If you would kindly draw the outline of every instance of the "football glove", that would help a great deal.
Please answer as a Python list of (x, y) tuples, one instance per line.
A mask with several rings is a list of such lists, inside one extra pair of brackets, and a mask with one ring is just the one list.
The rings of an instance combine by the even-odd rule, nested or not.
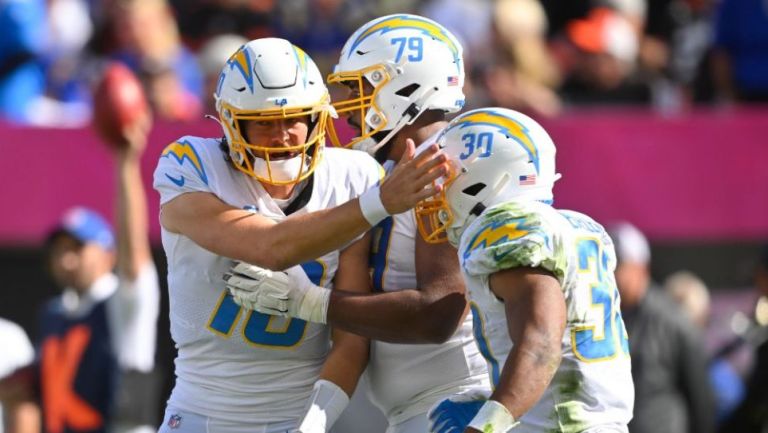
[(237, 304), (245, 308), (271, 315), (293, 317), (316, 323), (326, 323), (327, 312), (330, 295), (330, 290), (316, 285), (310, 281), (300, 266), (295, 266), (284, 271), (277, 272), (242, 262), (237, 262), (224, 277), (227, 288)]
[(467, 392), (454, 395), (435, 404), (428, 412), (429, 424), (429, 433), (463, 433), (471, 421), (480, 410), (487, 400), (489, 393), (478, 390), (472, 390)]

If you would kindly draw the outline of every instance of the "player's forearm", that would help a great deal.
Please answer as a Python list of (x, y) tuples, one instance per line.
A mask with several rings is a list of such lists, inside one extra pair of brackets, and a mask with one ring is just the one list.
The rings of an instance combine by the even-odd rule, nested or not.
[[(345, 246), (370, 229), (370, 225), (363, 216), (356, 199), (335, 208), (295, 216), (284, 220), (271, 229), (268, 238), (268, 246), (262, 249), (262, 255), (268, 255), (269, 262), (264, 265), (274, 270), (281, 270), (316, 258)], [(258, 261), (245, 260), (250, 263), (259, 264), (266, 257), (257, 257)]]
[(150, 260), (151, 255), (148, 237), (148, 227), (146, 197), (141, 176), (139, 155), (127, 154), (118, 156), (116, 163), (117, 200), (116, 205), (117, 227), (117, 262), (118, 272), (130, 279), (136, 279), (141, 267)]
[(492, 275), (490, 282), (495, 287), (494, 293), (501, 294), (505, 302), (505, 310), (509, 336), (514, 343), (505, 363), (497, 386), (491, 398), (503, 404), (517, 420), (536, 404), (549, 385), (560, 364), (562, 353), (562, 339), (564, 334), (566, 321), (566, 304), (560, 286), (552, 276), (527, 270)]
[(557, 330), (544, 327), (529, 327), (521, 339), (517, 341), (506, 362), (501, 374), (499, 382), (491, 398), (503, 404), (517, 420), (535, 405), (549, 385), (560, 363), (561, 357), (560, 336), (556, 335)]
[(355, 389), (359, 380), (367, 365), (369, 357), (369, 340), (362, 337), (351, 335), (346, 335), (343, 341), (335, 340), (334, 346), (326, 359), (320, 374), (320, 378), (333, 382), (337, 385), (350, 397)]
[(160, 217), (161, 223), (166, 230), (186, 236), (203, 248), (215, 254), (274, 270), (282, 270), (316, 258), (347, 245), (371, 226), (363, 218), (356, 199), (338, 207), (290, 217), (277, 223), (268, 217), (231, 206), (213, 194), (206, 192), (190, 192), (178, 196), (163, 204)]
[(327, 318), (330, 324), (353, 333), (373, 339), (394, 343), (442, 343), (453, 334), (464, 316), (466, 301), (462, 293), (452, 293), (438, 297), (430, 296), (422, 291), (410, 289), (401, 291), (360, 295), (337, 291), (332, 292)]

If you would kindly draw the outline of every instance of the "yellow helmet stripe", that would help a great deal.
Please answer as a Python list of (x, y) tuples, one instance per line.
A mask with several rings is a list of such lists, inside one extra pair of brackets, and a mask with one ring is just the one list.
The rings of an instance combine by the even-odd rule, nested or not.
[(294, 45), (293, 46), (294, 53), (298, 64), (301, 71), (304, 82), (304, 88), (307, 84), (307, 61), (308, 57), (306, 53), (300, 48)]
[(405, 15), (398, 15), (378, 22), (374, 24), (360, 34), (354, 41), (349, 50), (348, 57), (356, 50), (354, 49), (367, 38), (373, 34), (380, 31), (384, 34), (394, 30), (406, 28), (420, 30), (427, 35), (443, 42), (448, 46), (457, 59), (459, 55), (459, 48), (455, 42), (448, 36), (444, 30), (433, 23), (416, 17)]
[(472, 124), (481, 124), (496, 127), (503, 133), (514, 139), (516, 142), (522, 146), (535, 166), (537, 174), (539, 173), (539, 152), (528, 133), (527, 129), (515, 120), (492, 110), (479, 110), (460, 118), (451, 128), (456, 127), (464, 128)]
[(253, 92), (253, 72), (250, 65), (251, 65), (250, 56), (249, 52), (245, 46), (243, 46), (228, 59), (227, 64), (232, 69), (237, 68), (241, 72), (247, 83), (251, 92)]

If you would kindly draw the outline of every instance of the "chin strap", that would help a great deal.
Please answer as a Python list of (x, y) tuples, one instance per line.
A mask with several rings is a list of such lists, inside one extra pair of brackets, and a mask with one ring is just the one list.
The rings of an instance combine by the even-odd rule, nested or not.
[(389, 141), (404, 126), (412, 124), (425, 110), (424, 106), (434, 93), (438, 91), (438, 87), (432, 87), (425, 92), (419, 99), (410, 104), (401, 117), (391, 130), (377, 143), (374, 139), (370, 137), (360, 141), (356, 147), (367, 152), (372, 155)]

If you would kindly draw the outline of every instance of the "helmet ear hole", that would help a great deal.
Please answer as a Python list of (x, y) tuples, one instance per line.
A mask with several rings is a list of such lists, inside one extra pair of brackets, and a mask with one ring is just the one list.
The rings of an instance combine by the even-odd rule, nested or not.
[(465, 194), (473, 197), (480, 193), (486, 186), (486, 184), (480, 182), (472, 185), (466, 188), (462, 191)]
[(397, 95), (406, 98), (410, 97), (413, 93), (421, 87), (418, 83), (413, 83), (400, 89), (396, 92), (394, 93)]

